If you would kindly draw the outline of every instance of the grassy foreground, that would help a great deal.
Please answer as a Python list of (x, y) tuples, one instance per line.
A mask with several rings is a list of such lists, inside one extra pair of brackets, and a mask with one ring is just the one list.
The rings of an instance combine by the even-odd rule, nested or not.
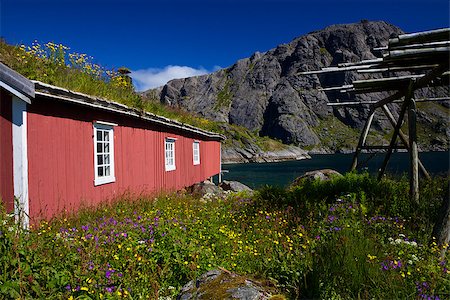
[(174, 299), (183, 284), (208, 270), (222, 267), (240, 274), (250, 274), (274, 280), (288, 298), (356, 299), (444, 299), (450, 296), (450, 272), (448, 268), (449, 253), (444, 257), (439, 256), (443, 246), (438, 246), (430, 235), (449, 178), (438, 178), (422, 184), (423, 197), (421, 206), (412, 207), (407, 200), (408, 181), (383, 180), (379, 183), (368, 175), (347, 174), (344, 178), (336, 178), (328, 182), (307, 182), (288, 190), (266, 187), (252, 195), (236, 194), (223, 199), (206, 200), (179, 193), (150, 198), (124, 198), (114, 203), (95, 209), (88, 209), (75, 216), (62, 217), (43, 223), (28, 231), (23, 231), (14, 224), (12, 217), (2, 212), (0, 223), (0, 299), (114, 299), (118, 298), (141, 299)]

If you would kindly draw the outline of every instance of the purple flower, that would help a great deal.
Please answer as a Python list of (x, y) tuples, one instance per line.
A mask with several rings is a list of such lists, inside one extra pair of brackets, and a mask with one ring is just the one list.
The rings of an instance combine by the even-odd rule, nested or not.
[(81, 226), (82, 230), (87, 231), (89, 230), (89, 225), (85, 225)]
[(265, 215), (267, 216), (265, 217), (267, 220), (271, 218), (270, 217), (269, 215)]
[(70, 284), (69, 284), (65, 286), (65, 289), (68, 291), (72, 290), (71, 289), (71, 288)]
[(112, 274), (113, 272), (114, 274), (114, 270), (107, 270), (105, 274), (105, 276), (107, 279), (111, 279), (110, 278)]

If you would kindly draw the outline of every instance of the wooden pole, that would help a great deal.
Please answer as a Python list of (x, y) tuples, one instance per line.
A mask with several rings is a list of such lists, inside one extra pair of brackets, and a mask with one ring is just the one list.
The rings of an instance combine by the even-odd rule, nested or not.
[(408, 111), (408, 120), (409, 136), (410, 158), (410, 196), (413, 201), (418, 204), (419, 202), (419, 187), (418, 164), (418, 148), (417, 143), (416, 120), (417, 119), (416, 112), (416, 106), (415, 102), (412, 98), (409, 102)]
[(382, 176), (383, 176), (389, 160), (392, 153), (392, 149), (394, 148), (398, 134), (403, 123), (403, 119), (407, 108), (408, 108), (410, 100), (411, 100), (413, 92), (413, 88), (414, 82), (412, 78), (409, 85), (409, 86), (407, 90), (403, 105), (402, 105), (398, 120), (394, 129), (394, 132), (392, 136), (388, 151), (387, 152), (383, 163), (379, 172), (378, 179), (379, 180), (381, 180)]
[(362, 146), (364, 146), (368, 134), (370, 129), (371, 124), (373, 120), (375, 112), (376, 111), (372, 109), (366, 122), (362, 132), (359, 139), (357, 147), (355, 151), (351, 168), (351, 171), (355, 170), (357, 167), (358, 156), (361, 150)]
[[(388, 118), (388, 119), (393, 127), (395, 128), (396, 125), (394, 116), (392, 114), (389, 109), (386, 105), (382, 106), (383, 111)], [(410, 150), (409, 144), (409, 140), (408, 136), (404, 134), (400, 129), (399, 132), (399, 136), (401, 140), (405, 146), (408, 151)], [(420, 160), (418, 160), (420, 170), (424, 176), (428, 179), (430, 179), (430, 175), (429, 174)]]

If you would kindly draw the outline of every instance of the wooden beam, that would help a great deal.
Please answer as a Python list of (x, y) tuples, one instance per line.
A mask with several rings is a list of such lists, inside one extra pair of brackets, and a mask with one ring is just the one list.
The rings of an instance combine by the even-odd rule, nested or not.
[(352, 171), (356, 169), (357, 168), (358, 160), (358, 156), (361, 150), (361, 147), (365, 145), (366, 139), (370, 129), (371, 124), (373, 120), (375, 113), (374, 109), (369, 112), (369, 116), (365, 124), (362, 132), (359, 139), (357, 147), (355, 151), (352, 163), (351, 170)]
[(353, 85), (345, 85), (337, 87), (321, 88), (317, 89), (320, 91), (325, 91), (323, 92), (329, 91), (333, 91), (345, 89), (349, 88), (353, 88)]
[[(363, 101), (348, 101), (350, 102), (345, 102), (327, 103), (327, 106), (332, 106), (330, 107), (337, 106), (349, 106), (366, 105), (370, 105), (375, 104), (379, 101), (367, 101), (361, 102)], [(415, 99), (416, 104), (417, 103), (426, 102), (433, 102), (450, 101), (450, 97), (439, 97), (435, 98), (423, 98)], [(403, 100), (394, 100), (390, 102), (393, 103), (403, 103)]]
[[(394, 117), (391, 112), (387, 106), (388, 105), (381, 106), (383, 111), (387, 117), (389, 121), (393, 127), (394, 129), (396, 126), (396, 122)], [(401, 129), (399, 131), (399, 136), (406, 149), (409, 151), (409, 140), (408, 136), (403, 133)], [(418, 162), (420, 170), (424, 176), (428, 179), (430, 179), (430, 176), (426, 169), (422, 163), (419, 158)]]
[(418, 164), (418, 151), (417, 140), (416, 123), (417, 119), (416, 112), (416, 107), (415, 100), (411, 99), (408, 105), (408, 119), (409, 137), (410, 159), (410, 196), (412, 200), (417, 204), (419, 203), (419, 187)]
[(392, 153), (392, 149), (394, 145), (395, 145), (399, 130), (400, 130), (403, 123), (403, 119), (407, 108), (409, 104), (409, 102), (413, 95), (413, 91), (414, 81), (415, 80), (411, 79), (409, 86), (406, 92), (405, 99), (401, 108), (400, 115), (399, 113), (399, 118), (394, 129), (390, 144), (390, 147), (387, 152), (384, 160), (379, 172), (378, 176), (378, 180), (381, 180), (382, 176), (383, 176), (387, 166), (389, 160)]
[(381, 58), (375, 58), (377, 59), (365, 60), (357, 62), (340, 63), (339, 62), (338, 67), (343, 67), (358, 66), (367, 65), (371, 65), (375, 63), (379, 63), (383, 61), (383, 59)]
[(425, 48), (415, 49), (395, 50), (389, 51), (388, 60), (399, 59), (407, 58), (418, 57), (430, 56), (435, 57), (441, 54), (447, 55), (447, 57), (450, 50), (450, 47), (437, 47), (435, 48)]
[(327, 73), (340, 72), (356, 70), (362, 69), (366, 69), (371, 67), (375, 67), (378, 65), (368, 65), (366, 66), (359, 66), (339, 67), (331, 67), (323, 68), (320, 70), (310, 71), (306, 71), (297, 73), (297, 75), (310, 75)]
[[(366, 145), (361, 147), (362, 150), (389, 150), (390, 145)], [(392, 148), (395, 149), (408, 149), (404, 146), (396, 145)]]
[(445, 41), (434, 42), (424, 43), (420, 43), (404, 45), (397, 46), (393, 45), (394, 46), (384, 48), (383, 50), (398, 50), (411, 49), (430, 48), (443, 47), (448, 46), (450, 45), (450, 41), (449, 40), (445, 40)]
[(444, 41), (448, 40), (450, 35), (450, 28), (444, 28), (440, 29), (415, 33), (405, 34), (400, 35), (396, 38), (390, 39), (389, 42), (390, 47), (410, 44), (425, 43), (433, 42)]
[(365, 69), (357, 70), (358, 73), (371, 73), (390, 72), (406, 71), (413, 70), (430, 69), (435, 67), (439, 65), (436, 64), (430, 64), (426, 65), (406, 66), (401, 66), (391, 67), (389, 66), (381, 68), (376, 69), (368, 68), (370, 69)]

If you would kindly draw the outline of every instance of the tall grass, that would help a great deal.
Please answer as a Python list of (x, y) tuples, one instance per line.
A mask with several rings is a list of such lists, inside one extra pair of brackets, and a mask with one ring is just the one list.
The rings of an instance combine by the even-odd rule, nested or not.
[(449, 253), (442, 260), (440, 253), (443, 246), (437, 245), (431, 236), (429, 223), (433, 221), (433, 212), (442, 198), (441, 188), (448, 183), (448, 178), (436, 179), (423, 185), (430, 187), (423, 199), (423, 213), (398, 208), (402, 205), (381, 205), (383, 199), (394, 196), (403, 204), (404, 182), (391, 180), (378, 183), (365, 175), (350, 174), (342, 178), (336, 178), (328, 182), (305, 182), (287, 191), (266, 187), (253, 195), (237, 194), (211, 201), (179, 193), (150, 198), (124, 198), (115, 203), (83, 211), (76, 215), (57, 218), (49, 222), (43, 222), (27, 232), (16, 226), (12, 218), (2, 212), (0, 226), (0, 298), (61, 298), (94, 299), (107, 298), (158, 299), (164, 297), (174, 298), (183, 284), (208, 270), (222, 267), (238, 273), (273, 279), (286, 295), (293, 299), (311, 298), (334, 299), (395, 299), (400, 298), (435, 299), (448, 297), (450, 289)]

